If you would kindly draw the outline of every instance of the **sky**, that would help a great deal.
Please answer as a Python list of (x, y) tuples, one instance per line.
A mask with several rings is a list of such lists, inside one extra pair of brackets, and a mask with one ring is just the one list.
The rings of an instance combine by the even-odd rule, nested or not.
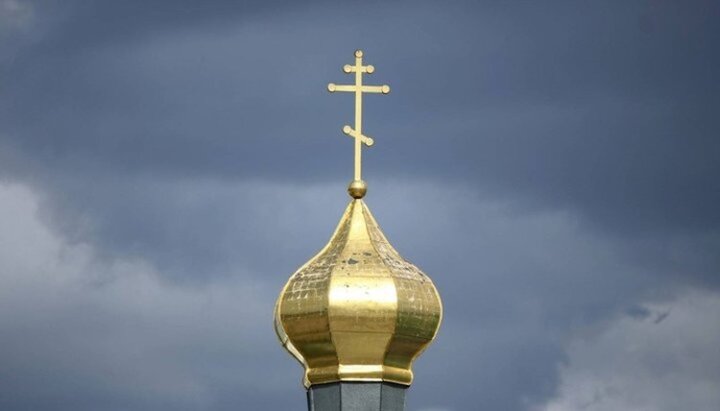
[(444, 301), (444, 320), (436, 342), (415, 362), (415, 380), (407, 395), (407, 411), (720, 410), (720, 119), (720, 25), (720, 5), (713, 1), (382, 2), (160, 1), (0, 0), (0, 409), (14, 411), (303, 410), (302, 368), (279, 346), (272, 325), (273, 302), (290, 275), (327, 242), (349, 199), (344, 189), (352, 176), (352, 142), (340, 130), (353, 119), (352, 96), (326, 93), (327, 83), (352, 81), (341, 69), (359, 48), (376, 69), (366, 82), (391, 85), (391, 94), (366, 96), (363, 128), (376, 144), (364, 152), (364, 177), (369, 186), (366, 202), (395, 248), (432, 277)]

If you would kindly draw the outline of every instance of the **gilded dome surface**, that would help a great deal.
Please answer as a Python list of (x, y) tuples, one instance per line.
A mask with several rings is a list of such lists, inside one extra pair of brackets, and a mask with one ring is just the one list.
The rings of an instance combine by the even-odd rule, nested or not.
[(411, 263), (402, 258), (387, 240), (363, 200), (355, 198), (348, 206), (330, 241), (319, 253), (292, 275), (279, 296), (275, 310), (275, 329), (284, 347), (304, 365), (305, 371), (304, 383), (306, 387), (316, 384), (343, 381), (382, 381), (410, 385), (413, 378), (411, 367), (414, 360), (435, 337), (441, 321), (442, 307), (439, 295), (431, 279)]

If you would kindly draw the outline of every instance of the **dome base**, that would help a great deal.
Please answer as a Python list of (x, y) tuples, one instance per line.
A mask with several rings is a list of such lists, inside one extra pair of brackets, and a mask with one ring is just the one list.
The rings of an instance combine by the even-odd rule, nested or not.
[(411, 370), (384, 365), (344, 365), (324, 367), (312, 368), (306, 372), (304, 384), (306, 388), (319, 384), (323, 384), (335, 382), (388, 382), (407, 386), (411, 385), (413, 378), (413, 374)]

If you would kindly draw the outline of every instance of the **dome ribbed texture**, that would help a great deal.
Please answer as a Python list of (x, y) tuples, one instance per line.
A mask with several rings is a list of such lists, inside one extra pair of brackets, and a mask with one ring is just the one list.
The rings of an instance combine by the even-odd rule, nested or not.
[(314, 257), (292, 275), (280, 295), (275, 308), (275, 329), (284, 347), (305, 366), (304, 386), (341, 381), (384, 381), (408, 385), (412, 382), (412, 362), (435, 337), (441, 321), (442, 307), (439, 295), (431, 279), (414, 265), (402, 258), (387, 240), (364, 202), (356, 198), (349, 205), (328, 244)]

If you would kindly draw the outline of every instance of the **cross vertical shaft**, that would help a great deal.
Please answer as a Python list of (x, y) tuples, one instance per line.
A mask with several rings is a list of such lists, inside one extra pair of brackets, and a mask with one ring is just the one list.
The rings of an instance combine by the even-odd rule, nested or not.
[[(362, 53), (355, 52), (355, 81), (356, 85), (355, 96), (355, 131), (358, 135), (362, 135)], [(362, 155), (361, 151), (362, 147), (362, 143), (360, 138), (356, 137), (354, 144), (354, 151), (355, 155), (354, 162), (354, 181), (361, 181), (361, 165)]]
[(343, 127), (343, 132), (348, 135), (354, 138), (354, 179), (351, 185), (351, 191), (354, 184), (357, 187), (363, 187), (358, 197), (351, 192), (351, 195), (356, 198), (361, 198), (364, 194), (364, 182), (362, 182), (362, 145), (373, 146), (374, 140), (368, 136), (362, 134), (362, 93), (380, 93), (385, 94), (389, 93), (390, 89), (388, 85), (378, 86), (367, 86), (363, 85), (363, 73), (372, 74), (375, 68), (371, 65), (364, 66), (362, 61), (363, 53), (360, 49), (355, 52), (355, 65), (345, 65), (342, 70), (346, 73), (355, 73), (355, 85), (337, 85), (331, 82), (328, 86), (329, 92), (353, 92), (355, 95), (355, 119), (354, 128), (347, 125)]

